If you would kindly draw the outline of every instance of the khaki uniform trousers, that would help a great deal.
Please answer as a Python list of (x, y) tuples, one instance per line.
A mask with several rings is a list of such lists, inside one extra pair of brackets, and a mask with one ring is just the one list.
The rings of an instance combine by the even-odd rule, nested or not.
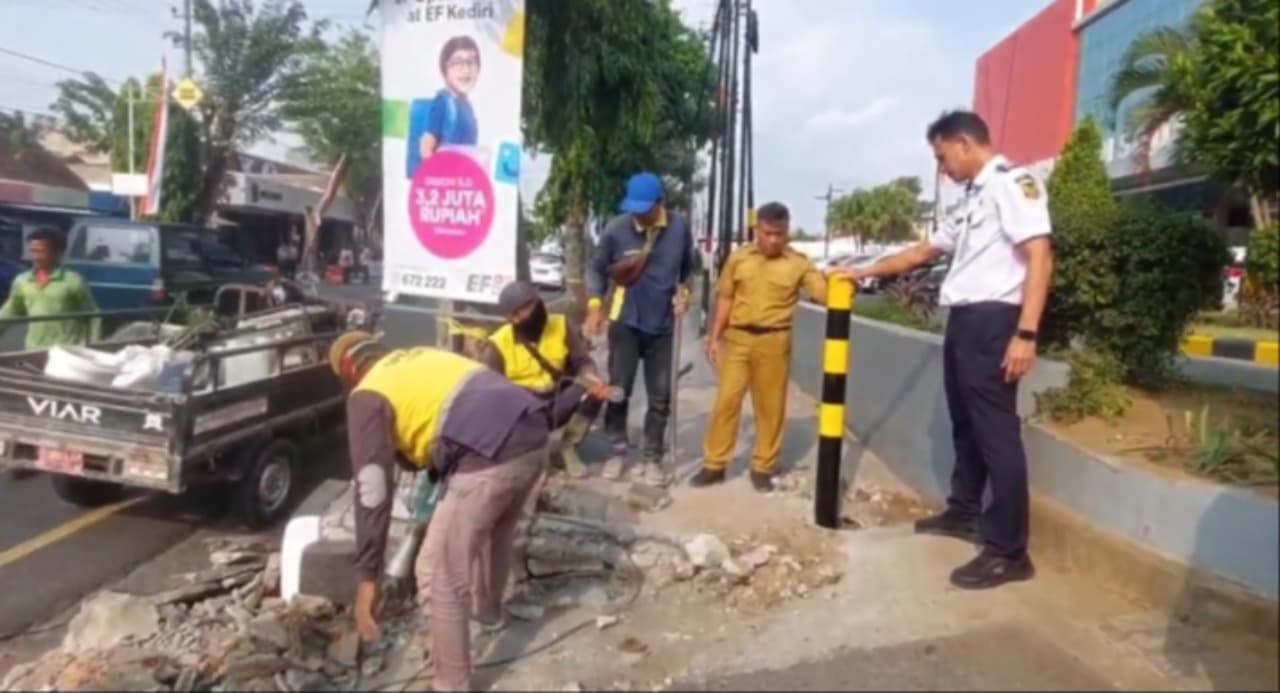
[(743, 398), (749, 389), (753, 408), (756, 440), (751, 460), (752, 471), (768, 474), (774, 473), (781, 450), (785, 420), (791, 341), (790, 330), (756, 334), (730, 328), (725, 331), (719, 354), (718, 387), (704, 442), (704, 467), (714, 470), (723, 470), (729, 463), (736, 447)]

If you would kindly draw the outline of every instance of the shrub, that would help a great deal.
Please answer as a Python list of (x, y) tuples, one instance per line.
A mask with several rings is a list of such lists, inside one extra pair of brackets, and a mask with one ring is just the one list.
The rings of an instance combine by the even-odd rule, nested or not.
[(887, 301), (908, 311), (919, 319), (923, 323), (927, 324), (932, 322), (938, 305), (938, 293), (920, 280), (908, 280), (893, 284), (886, 293)]
[(1036, 395), (1037, 411), (1060, 423), (1073, 423), (1088, 417), (1097, 417), (1113, 422), (1126, 412), (1131, 403), (1128, 392), (1120, 383), (1124, 370), (1118, 359), (1103, 352), (1078, 349), (1068, 353), (1067, 361), (1071, 367), (1068, 384), (1063, 387), (1050, 388)]
[(928, 317), (920, 315), (902, 302), (894, 299), (891, 295), (886, 295), (885, 300), (875, 301), (856, 302), (853, 311), (855, 315), (869, 319), (898, 325), (922, 331), (938, 332), (937, 323)]
[(1093, 345), (1118, 358), (1127, 380), (1141, 386), (1156, 387), (1164, 385), (1172, 373), (1173, 357), (1187, 328), (1199, 311), (1215, 302), (1221, 291), (1221, 272), (1229, 257), (1223, 240), (1208, 223), (1192, 215), (1166, 212), (1144, 204), (1129, 204), (1122, 207), (1106, 243), (1116, 284), (1113, 298), (1097, 318), (1102, 329), (1093, 331), (1087, 336)]
[(1241, 311), (1249, 325), (1268, 329), (1277, 329), (1280, 325), (1280, 291), (1278, 287), (1280, 281), (1280, 227), (1273, 224), (1266, 227), (1254, 230), (1250, 237), (1246, 263), (1246, 278), (1241, 294)]
[(1274, 224), (1253, 231), (1250, 235), (1246, 261), (1246, 270), (1250, 278), (1258, 285), (1275, 289), (1280, 282), (1280, 226)]
[(1106, 169), (1101, 157), (1101, 136), (1092, 118), (1081, 122), (1067, 143), (1047, 183), (1055, 259), (1055, 268), (1048, 305), (1041, 329), (1043, 343), (1049, 347), (1066, 347), (1074, 336), (1087, 338), (1107, 330), (1102, 309), (1114, 298), (1116, 277), (1112, 271), (1107, 240), (1117, 212)]

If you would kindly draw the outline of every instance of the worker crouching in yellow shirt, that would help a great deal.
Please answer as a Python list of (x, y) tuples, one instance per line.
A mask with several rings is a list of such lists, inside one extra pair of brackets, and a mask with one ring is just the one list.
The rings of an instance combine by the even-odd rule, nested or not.
[(498, 630), (504, 621), (501, 602), (510, 572), (515, 530), (526, 500), (539, 478), (549, 433), (570, 416), (473, 360), (441, 349), (423, 348), (389, 351), (368, 334), (353, 331), (336, 339), (330, 351), (331, 366), (351, 391), (347, 401), (348, 442), (355, 488), (355, 513), (357, 593), (353, 611), (360, 637), (368, 642), (380, 636), (375, 614), (393, 503), (392, 477), (396, 465), (437, 476), (438, 500), (417, 563), (418, 585), (427, 585), (426, 603), (431, 622), (431, 656), (434, 667), (434, 691), (471, 691), (471, 621), (486, 631)]
[(815, 301), (826, 302), (826, 279), (807, 256), (788, 248), (789, 209), (777, 201), (758, 208), (754, 244), (736, 250), (726, 261), (716, 285), (716, 307), (711, 332), (706, 343), (707, 358), (718, 371), (718, 387), (705, 438), (703, 467), (691, 480), (691, 486), (704, 487), (725, 481), (725, 471), (736, 446), (743, 397), (750, 390), (755, 417), (756, 442), (751, 461), (750, 478), (755, 489), (764, 493), (773, 490), (773, 478), (782, 443), (788, 385), (792, 319), (803, 287)]
[[(535, 286), (525, 282), (514, 282), (505, 286), (499, 297), (499, 309), (510, 321), (493, 333), (481, 348), (480, 360), (494, 370), (505, 375), (512, 383), (529, 391), (539, 398), (565, 408), (572, 408), (574, 412), (553, 450), (553, 456), (569, 476), (581, 477), (586, 475), (586, 468), (576, 450), (598, 414), (602, 402), (609, 393), (587, 348), (563, 315), (550, 315)], [(582, 387), (570, 388), (577, 381)]]

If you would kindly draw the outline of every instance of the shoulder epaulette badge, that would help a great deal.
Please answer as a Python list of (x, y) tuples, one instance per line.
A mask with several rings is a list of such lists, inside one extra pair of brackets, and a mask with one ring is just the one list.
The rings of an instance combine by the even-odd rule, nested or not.
[(1025, 173), (1016, 178), (1015, 180), (1025, 197), (1032, 200), (1038, 199), (1040, 195), (1040, 186), (1033, 175)]

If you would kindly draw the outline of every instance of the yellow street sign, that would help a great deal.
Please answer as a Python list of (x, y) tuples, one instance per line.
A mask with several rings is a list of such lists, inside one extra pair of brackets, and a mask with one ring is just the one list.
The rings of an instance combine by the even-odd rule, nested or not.
[(197, 105), (203, 98), (203, 91), (195, 81), (189, 78), (185, 78), (176, 85), (172, 93), (174, 100), (188, 112)]

